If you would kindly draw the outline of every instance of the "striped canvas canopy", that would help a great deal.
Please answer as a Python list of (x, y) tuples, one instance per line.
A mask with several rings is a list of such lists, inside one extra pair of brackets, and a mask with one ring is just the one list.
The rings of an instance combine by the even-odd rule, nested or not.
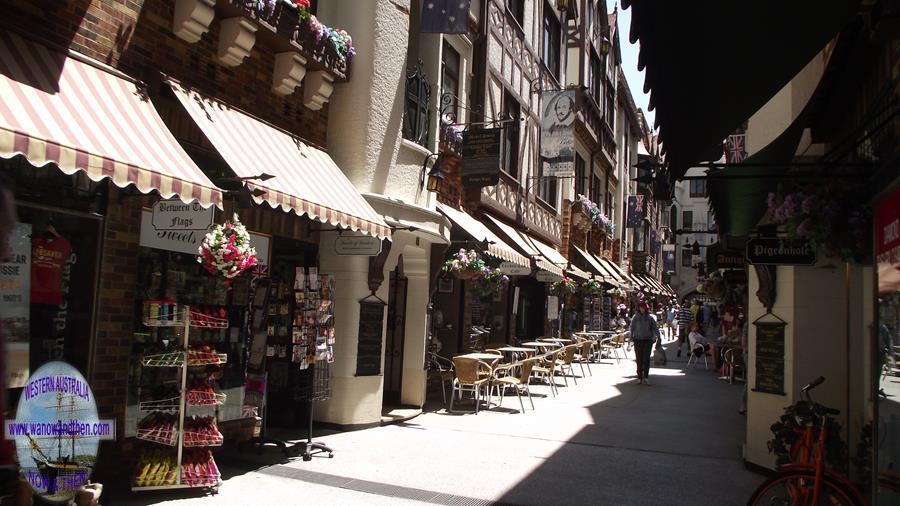
[(524, 267), (531, 268), (531, 263), (529, 259), (516, 252), (512, 247), (502, 240), (482, 223), (467, 213), (453, 208), (440, 202), (437, 205), (438, 210), (450, 219), (454, 225), (460, 227), (468, 235), (479, 241), (488, 241), (487, 253), (499, 259), (512, 262)]
[(266, 192), (264, 196), (256, 198), (258, 204), (264, 201), (274, 208), (282, 208), (324, 223), (378, 237), (387, 238), (391, 235), (389, 226), (362, 196), (327, 153), (308, 145), (292, 134), (264, 122), (228, 105), (203, 95), (167, 77), (168, 83), (190, 116), (238, 177), (248, 178), (265, 173), (276, 176), (266, 181), (249, 179), (245, 182), (250, 189), (260, 188)]
[(7, 31), (0, 30), (0, 157), (7, 158), (22, 155), (32, 164), (38, 166), (54, 164), (67, 174), (83, 171), (91, 180), (98, 181), (108, 178), (121, 189), (133, 183), (143, 194), (157, 190), (165, 198), (177, 197), (187, 203), (197, 199), (203, 206), (221, 205), (221, 193), (182, 149), (138, 85), (101, 64), (66, 56)]

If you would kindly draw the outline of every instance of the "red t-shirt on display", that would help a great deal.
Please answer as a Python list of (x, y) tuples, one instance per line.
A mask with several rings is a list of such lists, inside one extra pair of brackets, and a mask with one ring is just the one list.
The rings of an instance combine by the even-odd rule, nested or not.
[(31, 304), (59, 305), (62, 301), (61, 288), (63, 267), (68, 263), (71, 256), (72, 249), (68, 240), (60, 237), (52, 239), (35, 239), (32, 244), (31, 291)]

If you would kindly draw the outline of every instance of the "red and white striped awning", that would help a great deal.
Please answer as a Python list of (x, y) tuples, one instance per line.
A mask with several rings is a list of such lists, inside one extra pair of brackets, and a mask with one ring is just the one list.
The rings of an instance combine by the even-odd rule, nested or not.
[(282, 208), (324, 223), (378, 237), (390, 238), (391, 229), (354, 186), (326, 152), (308, 145), (290, 133), (268, 124), (228, 105), (203, 95), (168, 77), (167, 82), (191, 117), (238, 177), (247, 178), (264, 173), (276, 176), (268, 181), (245, 181), (249, 189), (260, 188), (267, 193), (261, 198), (254, 197), (257, 203), (266, 202), (273, 208)]
[(22, 154), (33, 166), (56, 164), (66, 175), (82, 171), (95, 182), (108, 178), (121, 188), (134, 184), (143, 194), (157, 190), (165, 199), (176, 196), (187, 203), (197, 199), (203, 206), (220, 205), (222, 194), (188, 156), (165, 125), (145, 93), (133, 82), (104, 69), (101, 63), (90, 64), (27, 40), (12, 32), (0, 30), (0, 157), (7, 158)]

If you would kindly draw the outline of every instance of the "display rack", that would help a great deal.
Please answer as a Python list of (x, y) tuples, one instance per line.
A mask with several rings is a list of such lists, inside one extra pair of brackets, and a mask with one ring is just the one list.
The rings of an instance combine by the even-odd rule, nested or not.
[(171, 327), (184, 329), (180, 349), (144, 356), (141, 361), (143, 367), (171, 367), (180, 369), (179, 396), (140, 402), (140, 411), (149, 414), (141, 420), (145, 426), (137, 430), (137, 439), (176, 448), (175, 459), (165, 451), (146, 451), (137, 465), (132, 491), (142, 491), (185, 488), (208, 488), (216, 490), (221, 483), (221, 477), (209, 447), (222, 445), (223, 437), (216, 427), (214, 418), (191, 418), (186, 424), (186, 406), (217, 406), (225, 403), (225, 395), (207, 388), (187, 387), (188, 369), (194, 367), (225, 364), (228, 355), (205, 351), (192, 350), (189, 346), (191, 328), (208, 329), (223, 329), (228, 327), (228, 320), (167, 301), (149, 301), (144, 303), (144, 325), (151, 327)]

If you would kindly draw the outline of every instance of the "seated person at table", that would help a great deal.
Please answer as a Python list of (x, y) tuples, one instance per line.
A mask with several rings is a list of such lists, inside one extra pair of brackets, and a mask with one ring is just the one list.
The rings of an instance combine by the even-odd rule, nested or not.
[[(688, 337), (692, 354), (699, 343), (699, 345), (702, 346), (703, 352), (711, 354), (715, 363), (717, 355), (716, 345), (707, 341), (707, 339), (699, 332), (700, 325), (696, 323), (691, 325), (691, 330)], [(698, 350), (698, 356), (700, 356)]]

